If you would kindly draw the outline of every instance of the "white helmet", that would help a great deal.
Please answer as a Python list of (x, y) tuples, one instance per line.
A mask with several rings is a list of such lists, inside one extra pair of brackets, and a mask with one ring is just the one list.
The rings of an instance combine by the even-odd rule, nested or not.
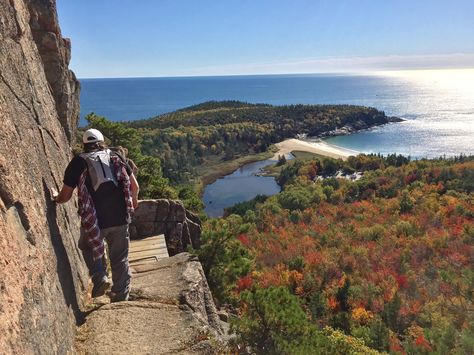
[(95, 129), (89, 129), (85, 131), (83, 135), (83, 143), (90, 143), (103, 142), (104, 140), (104, 138), (102, 134), (99, 130)]

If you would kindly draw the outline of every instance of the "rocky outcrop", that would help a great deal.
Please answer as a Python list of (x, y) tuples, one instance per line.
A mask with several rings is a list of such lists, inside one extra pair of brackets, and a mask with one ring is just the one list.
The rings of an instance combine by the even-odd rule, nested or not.
[(21, 354), (32, 353), (54, 353), (63, 354), (71, 349), (75, 332), (75, 324), (81, 322), (82, 295), (87, 286), (88, 280), (84, 264), (77, 250), (76, 241), (79, 225), (75, 205), (71, 203), (61, 206), (56, 206), (50, 202), (49, 187), (60, 188), (64, 168), (70, 157), (69, 144), (73, 129), (78, 119), (78, 87), (67, 67), (69, 56), (69, 46), (67, 41), (61, 38), (56, 16), (54, 2), (46, 0), (0, 0), (0, 121), (2, 125), (0, 132), (0, 352)]
[(176, 256), (160, 260), (154, 263), (133, 267), (132, 290), (130, 301), (104, 305), (90, 315), (85, 323), (79, 330), (77, 340), (77, 352), (82, 354), (203, 354), (222, 353), (222, 345), (223, 330), (200, 263), (196, 258), (187, 253), (181, 253)]
[(78, 98), (80, 86), (78, 81), (72, 71), (68, 69), (71, 55), (71, 44), (70, 40), (66, 38), (62, 38), (57, 16), (55, 0), (39, 0), (37, 1), (28, 1), (27, 3), (30, 14), (30, 19), (29, 23), (35, 43), (42, 60), (46, 77), (55, 102), (56, 109), (61, 123), (70, 142), (74, 140), (74, 133), (77, 127), (80, 111)]
[(385, 116), (380, 116), (380, 119), (375, 121), (367, 122), (361, 119), (356, 121), (331, 130), (325, 131), (318, 134), (315, 137), (321, 138), (334, 136), (345, 135), (369, 129), (375, 127), (391, 123), (397, 123), (405, 121), (400, 118), (392, 116), (387, 116), (383, 115)]
[(135, 211), (130, 229), (131, 239), (139, 239), (155, 235), (164, 234), (169, 254), (172, 256), (187, 250), (189, 244), (195, 249), (200, 248), (201, 222), (198, 216), (185, 209), (181, 201), (164, 199), (158, 199), (156, 200), (145, 200), (139, 201), (139, 206)]

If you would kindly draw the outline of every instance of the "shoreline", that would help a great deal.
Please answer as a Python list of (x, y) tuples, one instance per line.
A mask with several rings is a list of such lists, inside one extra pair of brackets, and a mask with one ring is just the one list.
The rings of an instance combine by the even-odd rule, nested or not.
[(290, 138), (273, 145), (277, 150), (270, 148), (268, 152), (243, 157), (222, 164), (216, 168), (213, 172), (203, 175), (195, 186), (197, 192), (202, 197), (205, 188), (219, 179), (224, 177), (232, 173), (243, 166), (258, 161), (269, 160), (278, 161), (279, 155), (287, 155), (293, 151), (302, 151), (312, 153), (331, 158), (345, 160), (349, 157), (358, 155), (361, 152), (344, 148), (321, 141), (311, 141), (293, 138)]
[(199, 178), (199, 182), (195, 186), (197, 193), (202, 197), (205, 188), (219, 179), (231, 174), (238, 169), (248, 164), (255, 162), (273, 159), (273, 149), (269, 149), (269, 151), (257, 154), (248, 155), (243, 157), (238, 158), (234, 160), (222, 163), (214, 167), (214, 170), (211, 172), (203, 175)]
[(360, 154), (360, 152), (344, 148), (321, 141), (309, 141), (293, 138), (274, 144), (279, 149), (272, 158), (277, 160), (279, 155), (285, 155), (285, 156), (293, 151), (303, 151), (337, 159), (347, 160), (348, 157), (353, 156)]
[(202, 197), (205, 187), (209, 185), (231, 173), (245, 165), (258, 161), (269, 160), (278, 161), (278, 155), (287, 155), (293, 151), (302, 151), (316, 154), (336, 159), (346, 160), (350, 156), (355, 156), (361, 153), (360, 152), (344, 148), (321, 141), (308, 141), (294, 138), (290, 138), (273, 145), (278, 149), (276, 152), (272, 149), (264, 153), (243, 157), (223, 164), (217, 167), (213, 172), (203, 175), (196, 186), (198, 194)]

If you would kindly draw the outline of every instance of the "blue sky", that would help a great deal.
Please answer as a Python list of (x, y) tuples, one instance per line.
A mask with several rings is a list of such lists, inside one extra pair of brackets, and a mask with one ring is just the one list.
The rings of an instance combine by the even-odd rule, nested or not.
[(57, 0), (59, 18), (63, 36), (72, 38), (72, 52), (71, 67), (80, 78), (93, 77), (121, 77), (252, 74), (326, 72), (350, 72), (380, 70), (457, 67), (474, 67), (474, 0), (206, 0)]

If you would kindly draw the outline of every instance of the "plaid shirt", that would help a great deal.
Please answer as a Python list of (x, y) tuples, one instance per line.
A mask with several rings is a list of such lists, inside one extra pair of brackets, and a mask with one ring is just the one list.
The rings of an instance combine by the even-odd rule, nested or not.
[(122, 183), (125, 201), (127, 212), (127, 223), (131, 223), (131, 215), (134, 211), (131, 193), (131, 187), (130, 178), (127, 172), (125, 163), (116, 155), (111, 155), (111, 161), (112, 161), (115, 174), (117, 181)]
[[(94, 260), (100, 260), (104, 255), (105, 248), (103, 236), (101, 237), (96, 211), (93, 200), (86, 186), (86, 180), (88, 172), (86, 168), (80, 177), (78, 184), (79, 214), (81, 218), (81, 224), (84, 230), (86, 243), (92, 248)], [(125, 163), (121, 159), (116, 156), (111, 155), (110, 157), (117, 181), (122, 183), (124, 196), (127, 210), (127, 223), (131, 223), (131, 214), (134, 210), (132, 201), (130, 185), (130, 179), (125, 167)]]

